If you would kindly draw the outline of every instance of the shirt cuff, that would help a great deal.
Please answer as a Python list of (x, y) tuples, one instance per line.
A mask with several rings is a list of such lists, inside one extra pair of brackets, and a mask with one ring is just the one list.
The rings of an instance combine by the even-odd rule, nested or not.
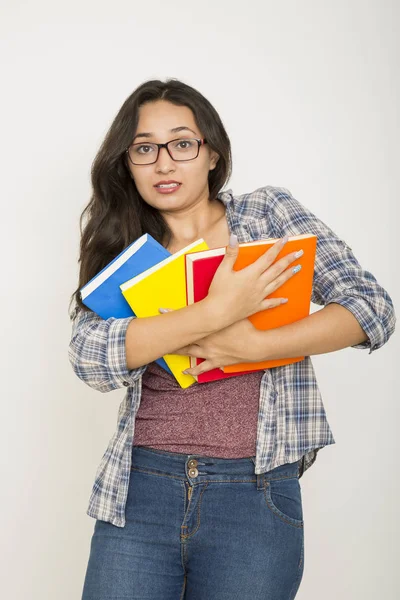
[(349, 346), (358, 349), (365, 349), (369, 348), (369, 354), (381, 347), (385, 342), (384, 330), (369, 303), (363, 298), (355, 296), (343, 295), (329, 301), (326, 305), (334, 302), (343, 306), (352, 312), (352, 313), (369, 339), (361, 343)]
[(123, 386), (128, 387), (143, 374), (147, 367), (147, 365), (132, 369), (128, 369), (127, 365), (125, 341), (127, 329), (134, 316), (130, 317), (116, 319), (112, 317), (108, 319), (110, 323), (107, 336), (107, 364), (109, 371), (109, 375), (115, 388), (119, 388)]

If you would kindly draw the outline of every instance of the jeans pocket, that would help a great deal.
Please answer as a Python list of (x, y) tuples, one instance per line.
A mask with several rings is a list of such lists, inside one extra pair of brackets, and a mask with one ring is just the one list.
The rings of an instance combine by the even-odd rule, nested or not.
[(274, 479), (265, 481), (264, 493), (267, 506), (276, 516), (286, 523), (296, 527), (303, 527), (304, 522), (303, 517), (301, 490), (300, 483), (298, 477), (294, 476), (280, 479)]

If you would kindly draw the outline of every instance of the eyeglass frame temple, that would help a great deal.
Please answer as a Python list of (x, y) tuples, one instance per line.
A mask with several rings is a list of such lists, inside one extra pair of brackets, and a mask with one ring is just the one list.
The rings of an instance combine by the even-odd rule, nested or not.
[[(209, 142), (204, 138), (186, 138), (189, 139), (193, 139), (198, 142), (198, 152), (196, 156), (191, 159), (175, 160), (171, 155), (169, 151), (168, 144), (174, 141), (178, 141), (183, 138), (177, 138), (165, 143), (161, 143), (149, 142), (149, 146), (151, 144), (158, 146), (158, 151), (156, 159), (151, 163), (142, 163), (145, 164), (154, 164), (158, 159), (161, 148), (165, 147), (171, 159), (177, 162), (186, 162), (194, 159), (198, 157), (199, 153), (200, 146), (201, 146)], [(126, 148), (125, 151), (130, 161), (129, 149), (134, 144), (132, 144)], [(140, 166), (140, 163), (134, 163), (131, 161), (132, 164)], [(137, 144), (145, 143), (143, 142), (138, 142)]]

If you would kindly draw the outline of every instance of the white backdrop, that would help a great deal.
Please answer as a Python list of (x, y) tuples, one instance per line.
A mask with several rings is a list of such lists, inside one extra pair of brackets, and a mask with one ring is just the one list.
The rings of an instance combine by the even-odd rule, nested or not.
[[(234, 173), (227, 187), (240, 194), (264, 185), (284, 186), (348, 242), (361, 264), (373, 273), (398, 307), (400, 296), (398, 274), (399, 160), (399, 4), (392, 0), (276, 1), (257, 0), (235, 4), (232, 0), (111, 2), (69, 0), (65, 5), (43, 0), (30, 3), (1, 1), (1, 68), (1, 249), (2, 263), (1, 426), (1, 596), (10, 600), (67, 600), (80, 599), (94, 521), (85, 512), (98, 463), (116, 427), (117, 411), (125, 389), (103, 395), (89, 388), (73, 374), (67, 355), (70, 333), (68, 302), (78, 280), (79, 215), (90, 198), (90, 165), (104, 135), (122, 103), (140, 83), (149, 79), (175, 77), (197, 88), (214, 104), (226, 127), (233, 146)], [(350, 348), (312, 358), (336, 443), (320, 451), (316, 464), (301, 478), (305, 521), (305, 569), (298, 600), (393, 600), (398, 597), (398, 452), (399, 393), (395, 372), (400, 347), (397, 332), (384, 347), (368, 356), (368, 351)]]

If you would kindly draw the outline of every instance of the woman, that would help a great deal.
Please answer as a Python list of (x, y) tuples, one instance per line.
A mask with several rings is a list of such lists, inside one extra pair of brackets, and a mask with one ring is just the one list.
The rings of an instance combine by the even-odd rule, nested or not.
[[(296, 596), (304, 570), (304, 525), (299, 477), (314, 463), (319, 449), (335, 442), (328, 423), (310, 356), (347, 347), (379, 349), (392, 335), (396, 320), (391, 298), (370, 273), (361, 267), (347, 244), (285, 189), (267, 186), (239, 196), (223, 189), (231, 174), (231, 150), (228, 136), (215, 109), (198, 91), (178, 80), (144, 82), (128, 97), (115, 118), (96, 157), (92, 171), (93, 197), (81, 216), (87, 218), (80, 245), (80, 271), (69, 357), (74, 371), (87, 385), (102, 392), (128, 387), (119, 411), (117, 428), (98, 468), (86, 514), (96, 519), (82, 600), (121, 598), (232, 600), (290, 600)], [(162, 306), (159, 316), (145, 318), (102, 319), (82, 305), (78, 290), (136, 238), (148, 231), (172, 253), (202, 237), (210, 248), (226, 246), (226, 252), (205, 300), (173, 312)], [(294, 263), (301, 266), (300, 255), (291, 254), (271, 265), (289, 235), (313, 233), (318, 238), (312, 300), (325, 308), (291, 325), (265, 332), (255, 331), (247, 316), (278, 305), (282, 299), (265, 299), (294, 274)], [(171, 352), (206, 358), (191, 374), (244, 361), (305, 356), (300, 362), (183, 389), (154, 360)], [(280, 238), (256, 263), (240, 271), (233, 271), (239, 243), (264, 238)]]

